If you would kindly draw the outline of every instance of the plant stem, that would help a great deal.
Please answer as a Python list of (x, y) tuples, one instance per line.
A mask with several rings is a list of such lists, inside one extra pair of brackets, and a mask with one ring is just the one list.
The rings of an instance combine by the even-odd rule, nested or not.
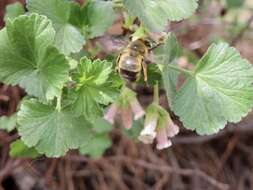
[(193, 76), (193, 73), (191, 71), (184, 69), (172, 64), (167, 64), (169, 65), (165, 65), (172, 69), (177, 71), (182, 72), (188, 75)]
[(158, 81), (154, 86), (154, 92), (153, 92), (154, 94), (153, 97), (154, 95), (153, 99), (154, 103), (158, 105), (159, 105), (159, 88)]
[(58, 96), (57, 99), (56, 109), (59, 113), (61, 110), (61, 105), (62, 95)]
[(115, 0), (111, 1), (113, 2), (113, 8), (123, 8), (124, 6), (123, 5), (123, 1), (121, 0)]

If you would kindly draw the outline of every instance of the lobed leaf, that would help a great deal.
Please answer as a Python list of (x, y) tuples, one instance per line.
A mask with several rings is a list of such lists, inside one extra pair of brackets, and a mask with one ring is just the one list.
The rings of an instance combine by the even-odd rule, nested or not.
[(34, 147), (28, 148), (30, 147), (26, 146), (22, 140), (19, 139), (17, 140), (12, 143), (11, 142), (10, 149), (10, 153), (11, 157), (24, 158), (36, 158), (40, 156), (40, 154), (36, 151)]
[(20, 126), (18, 129), (18, 133), (19, 133), (23, 142), (29, 147), (34, 147), (39, 153), (44, 154), (49, 157), (59, 157), (64, 155), (70, 149), (74, 149), (78, 148), (87, 140), (92, 136), (91, 125), (84, 117), (74, 117), (71, 111), (66, 108), (61, 111), (56, 111), (54, 106), (50, 105), (46, 105), (39, 102), (35, 100), (27, 100), (22, 102), (20, 111), (18, 113), (18, 122)]
[(192, 77), (187, 80), (174, 99), (172, 106), (173, 110), (180, 118), (186, 128), (195, 130), (200, 134), (212, 134), (223, 128), (227, 122), (236, 122), (240, 121), (242, 117), (246, 116), (251, 109), (253, 102), (253, 67), (246, 60), (241, 58), (239, 53), (233, 48), (228, 46), (228, 44), (220, 42), (220, 43), (212, 45), (197, 65)]
[(81, 146), (79, 150), (81, 154), (88, 155), (92, 157), (93, 158), (98, 158), (102, 156), (104, 154), (105, 150), (109, 148), (112, 144), (111, 140), (107, 134), (96, 134), (89, 142), (89, 144)]
[(97, 37), (103, 35), (106, 31), (113, 23), (116, 18), (115, 12), (114, 11), (112, 2), (108, 1), (91, 1), (84, 7), (83, 11), (86, 12), (86, 16), (87, 18), (85, 24), (86, 28), (88, 28), (87, 33), (88, 38), (92, 38)]
[(169, 67), (169, 64), (177, 64), (177, 59), (180, 57), (181, 53), (181, 48), (174, 34), (170, 33), (167, 37), (167, 38), (164, 44), (156, 49), (154, 53), (155, 53), (155, 59), (156, 63), (161, 65), (160, 66), (162, 67), (162, 71), (163, 85), (166, 91), (167, 97), (169, 101), (169, 102), (171, 106), (172, 101), (176, 94), (176, 87), (178, 79), (179, 72), (174, 70)]
[(77, 72), (73, 74), (73, 78), (76, 83), (76, 89), (70, 92), (70, 96), (72, 97), (73, 101), (72, 109), (76, 115), (83, 115), (90, 119), (102, 116), (102, 109), (101, 105), (107, 105), (114, 100), (114, 98), (118, 91), (117, 87), (113, 86), (116, 81), (113, 81), (112, 70), (112, 64), (106, 61), (96, 60), (92, 61), (85, 57), (81, 61), (77, 68)]
[(41, 14), (46, 16), (52, 21), (54, 28), (56, 31), (55, 44), (58, 49), (63, 53), (67, 55), (71, 54), (69, 53), (79, 52), (82, 48), (85, 42), (84, 38), (78, 29), (72, 25), (71, 25), (69, 21), (71, 12), (71, 3), (65, 0), (28, 0), (28, 3), (27, 7), (30, 12), (33, 12)]
[(146, 27), (152, 31), (163, 31), (168, 20), (173, 21), (179, 21), (188, 17), (191, 16), (196, 9), (198, 5), (196, 0), (137, 0), (139, 1), (133, 0), (123, 0), (123, 2), (129, 13), (133, 16), (139, 17), (139, 18), (143, 23)]
[(14, 20), (7, 23), (7, 27), (0, 31), (0, 65), (1, 81), (13, 85), (20, 84), (21, 87), (25, 88), (28, 94), (44, 99), (53, 99), (54, 97), (59, 95), (64, 84), (68, 79), (68, 73), (69, 67), (65, 58), (62, 54), (60, 54), (56, 48), (52, 47), (55, 32), (50, 21), (46, 17), (35, 14), (27, 16), (20, 16)]

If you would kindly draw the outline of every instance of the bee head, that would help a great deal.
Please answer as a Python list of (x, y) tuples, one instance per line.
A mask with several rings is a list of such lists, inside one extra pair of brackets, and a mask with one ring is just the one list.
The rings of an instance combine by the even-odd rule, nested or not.
[(146, 46), (144, 41), (140, 39), (136, 40), (130, 43), (129, 46), (130, 49), (139, 53), (145, 55), (147, 51), (147, 46)]

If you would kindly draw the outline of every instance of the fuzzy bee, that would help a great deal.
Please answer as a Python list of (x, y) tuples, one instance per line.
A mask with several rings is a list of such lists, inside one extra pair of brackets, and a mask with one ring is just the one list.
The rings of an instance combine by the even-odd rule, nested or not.
[(147, 81), (147, 67), (146, 60), (149, 50), (149, 49), (144, 40), (140, 39), (139, 39), (129, 43), (127, 47), (121, 52), (117, 59), (116, 64), (117, 64), (116, 69), (122, 78), (129, 82), (133, 82), (137, 81), (140, 77), (143, 70), (144, 80), (145, 81)]

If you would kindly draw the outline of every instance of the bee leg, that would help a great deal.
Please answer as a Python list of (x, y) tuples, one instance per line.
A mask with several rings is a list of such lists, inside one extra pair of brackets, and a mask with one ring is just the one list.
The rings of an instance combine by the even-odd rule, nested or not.
[(147, 63), (146, 65), (145, 61), (142, 62), (143, 73), (144, 77), (144, 81), (147, 83), (148, 78), (147, 73)]
[(119, 64), (120, 58), (122, 53), (120, 53), (116, 60), (116, 63), (115, 72), (117, 72), (118, 74), (119, 70)]

